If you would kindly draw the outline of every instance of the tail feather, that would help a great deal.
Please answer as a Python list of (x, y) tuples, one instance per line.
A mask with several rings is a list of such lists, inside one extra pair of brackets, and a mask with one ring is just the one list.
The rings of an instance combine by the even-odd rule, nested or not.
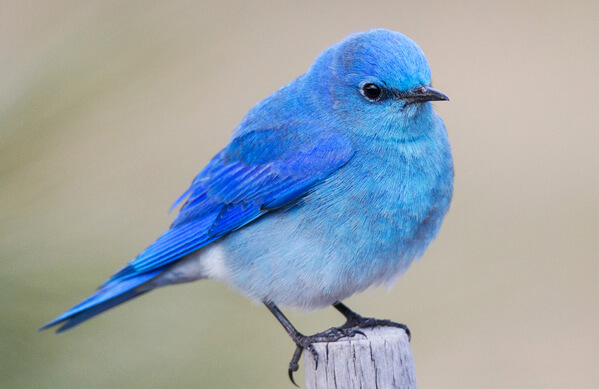
[(157, 270), (152, 272), (142, 274), (128, 279), (115, 281), (104, 285), (95, 293), (66, 312), (39, 328), (38, 331), (42, 331), (59, 324), (64, 323), (55, 333), (60, 333), (70, 329), (95, 316), (103, 312), (120, 304), (143, 294), (149, 290), (140, 286), (159, 274), (163, 270)]

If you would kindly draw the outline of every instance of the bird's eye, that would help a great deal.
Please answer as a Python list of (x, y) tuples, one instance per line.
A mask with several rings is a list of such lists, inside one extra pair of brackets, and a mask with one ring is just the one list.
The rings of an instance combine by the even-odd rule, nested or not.
[(361, 88), (361, 94), (366, 98), (371, 101), (377, 101), (382, 97), (383, 93), (382, 89), (377, 85), (373, 83), (365, 83)]

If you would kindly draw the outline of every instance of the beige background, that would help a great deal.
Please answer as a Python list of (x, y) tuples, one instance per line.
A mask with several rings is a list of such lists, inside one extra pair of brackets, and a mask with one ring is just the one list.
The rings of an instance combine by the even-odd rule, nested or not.
[[(340, 2), (195, 2), (63, 2), (1, 2), (0, 19), (0, 388), (152, 388), (175, 387), (231, 388), (290, 387), (285, 370), (294, 346), (267, 309), (252, 304), (223, 284), (204, 282), (163, 289), (114, 310), (64, 335), (36, 334), (34, 329), (79, 301), (158, 236), (173, 218), (166, 211), (206, 162), (225, 145), (232, 130), (252, 105), (305, 71), (318, 53), (351, 32), (379, 26), (402, 31), (419, 43), (430, 60), (435, 86), (450, 96), (452, 102), (435, 104), (448, 129), (455, 154), (456, 180), (454, 203), (436, 243), (389, 292), (381, 288), (353, 297), (347, 303), (361, 313), (403, 321), (410, 326), (420, 388), (599, 388), (599, 243), (599, 127), (599, 3), (595, 1), (528, 1), (450, 2), (446, 1)], [(341, 317), (330, 309), (308, 314), (290, 313), (291, 320), (304, 332), (314, 332), (342, 322)]]

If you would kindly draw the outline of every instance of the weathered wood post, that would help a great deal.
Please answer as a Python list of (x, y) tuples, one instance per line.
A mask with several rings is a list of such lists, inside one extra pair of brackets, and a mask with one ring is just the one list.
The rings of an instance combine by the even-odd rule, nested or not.
[(416, 388), (415, 366), (408, 338), (402, 329), (391, 327), (377, 327), (363, 330), (367, 337), (357, 335), (352, 338), (344, 338), (336, 342), (326, 343), (315, 343), (314, 346), (319, 355), (319, 361), (317, 370), (314, 362), (309, 353), (304, 355), (306, 385), (306, 389), (328, 389), (371, 388), (384, 389), (391, 388), (412, 389)]

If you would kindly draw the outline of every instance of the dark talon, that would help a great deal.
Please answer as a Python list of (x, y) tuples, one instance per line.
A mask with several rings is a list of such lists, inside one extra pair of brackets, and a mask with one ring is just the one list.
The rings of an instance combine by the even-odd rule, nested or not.
[(304, 349), (309, 350), (314, 360), (316, 370), (318, 367), (319, 357), (318, 353), (312, 343), (327, 342), (335, 342), (344, 337), (353, 337), (357, 334), (367, 337), (364, 333), (358, 329), (351, 327), (357, 327), (344, 325), (340, 327), (334, 327), (322, 332), (310, 336), (306, 336), (297, 331), (275, 304), (271, 301), (263, 301), (266, 306), (280, 322), (296, 345), (296, 349), (289, 364), (288, 375), (291, 382), (296, 386), (298, 386), (294, 379), (293, 375), (299, 368), (299, 362)]
[(288, 371), (289, 378), (294, 385), (299, 388), (299, 384), (298, 386), (294, 380), (293, 373), (293, 372), (291, 368)]
[(407, 326), (404, 327), (406, 328), (403, 328), (408, 338), (408, 341), (411, 342), (411, 332)]
[(318, 369), (319, 356), (312, 343), (307, 346), (308, 349), (311, 353), (313, 357), (313, 359), (315, 363), (315, 369)]
[(366, 334), (360, 330), (355, 330), (355, 334), (359, 334), (365, 337), (366, 338), (367, 338)]
[(297, 346), (293, 356), (290, 362), (288, 371), (289, 377), (292, 383), (297, 386), (292, 375), (299, 369), (299, 361), (304, 350), (305, 349), (309, 351), (313, 358), (315, 365), (315, 369), (318, 369), (319, 359), (318, 353), (312, 343), (329, 342), (334, 342), (345, 337), (352, 337), (359, 333), (365, 336), (363, 332), (357, 329), (349, 328), (338, 328), (334, 327), (311, 336), (306, 336), (299, 333), (294, 334), (292, 337)]
[(385, 320), (364, 317), (353, 311), (341, 302), (337, 302), (332, 305), (347, 318), (347, 322), (339, 328), (365, 328), (381, 326), (386, 326), (400, 328), (404, 330), (407, 336), (409, 341), (411, 341), (411, 332), (405, 324), (399, 323), (384, 319)]
[(296, 383), (293, 377), (293, 373), (299, 369), (299, 361), (301, 357), (303, 350), (303, 348), (299, 345), (298, 344), (291, 360), (289, 364), (288, 374), (291, 381), (295, 386), (300, 387)]

